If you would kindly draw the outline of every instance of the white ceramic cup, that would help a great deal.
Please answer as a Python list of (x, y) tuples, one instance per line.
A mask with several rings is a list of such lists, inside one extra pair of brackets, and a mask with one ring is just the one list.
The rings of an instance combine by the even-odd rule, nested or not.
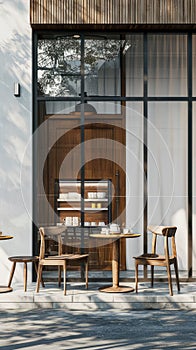
[(84, 226), (90, 226), (90, 222), (84, 222)]

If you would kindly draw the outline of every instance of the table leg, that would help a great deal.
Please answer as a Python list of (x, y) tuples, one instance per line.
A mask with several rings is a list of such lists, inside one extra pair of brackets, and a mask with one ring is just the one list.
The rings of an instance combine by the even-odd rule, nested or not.
[(112, 268), (113, 286), (115, 288), (119, 287), (119, 279), (120, 261), (120, 240), (114, 240), (112, 244), (113, 253)]
[[(0, 293), (12, 292), (11, 291), (13, 290), (12, 287), (8, 286), (0, 286)], [(14, 238), (11, 236), (5, 236), (1, 235), (0, 238), (0, 240), (5, 240)], [(11, 285), (11, 282), (10, 283)]]
[(113, 285), (110, 287), (104, 287), (99, 289), (99, 291), (104, 292), (110, 293), (121, 292), (131, 292), (135, 290), (131, 287), (120, 287), (119, 284), (119, 280), (120, 262), (120, 239), (117, 239), (112, 242), (113, 255), (112, 266), (112, 271)]

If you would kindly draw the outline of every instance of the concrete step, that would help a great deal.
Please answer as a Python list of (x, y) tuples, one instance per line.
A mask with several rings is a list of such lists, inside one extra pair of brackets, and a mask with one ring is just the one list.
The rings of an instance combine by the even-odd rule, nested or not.
[[(17, 309), (27, 309), (46, 308), (74, 310), (82, 311), (99, 310), (124, 311), (128, 310), (163, 309), (196, 309), (196, 282), (181, 283), (181, 291), (178, 295), (175, 283), (173, 283), (173, 289), (174, 295), (170, 297), (167, 283), (156, 283), (153, 289), (150, 287), (150, 283), (145, 282), (139, 283), (139, 291), (137, 295), (135, 292), (123, 293), (104, 293), (99, 291), (99, 288), (103, 286), (103, 283), (90, 283), (87, 291), (84, 284), (85, 283), (67, 283), (67, 292), (65, 297), (61, 286), (60, 290), (55, 283), (46, 283), (45, 288), (40, 287), (40, 292), (36, 294), (35, 290), (36, 284), (34, 283), (28, 284), (28, 291), (24, 293), (22, 284), (12, 283), (13, 291), (8, 293), (0, 293), (0, 310)], [(123, 285), (134, 287), (134, 283), (125, 283), (123, 282), (119, 285)]]

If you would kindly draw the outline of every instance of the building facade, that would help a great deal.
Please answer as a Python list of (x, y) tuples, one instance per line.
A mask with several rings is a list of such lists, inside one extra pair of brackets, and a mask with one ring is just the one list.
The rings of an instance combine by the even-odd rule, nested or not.
[[(133, 269), (132, 256), (148, 249), (147, 224), (174, 225), (178, 226), (177, 241), (179, 268), (190, 277), (195, 276), (196, 246), (194, 231), (195, 223), (195, 126), (194, 119), (196, 112), (196, 38), (195, 30), (196, 0), (179, 0), (104, 1), (88, 0), (78, 1), (38, 0), (13, 2), (9, 0), (0, 4), (1, 27), (1, 93), (0, 118), (1, 122), (1, 231), (15, 235), (13, 240), (1, 245), (2, 283), (7, 277), (10, 267), (7, 257), (11, 255), (30, 254), (38, 250), (37, 226), (62, 222), (67, 218), (79, 218), (83, 228), (96, 221), (96, 227), (101, 223), (117, 222), (143, 234), (140, 240), (122, 244), (122, 268)], [(97, 207), (97, 219), (85, 211), (85, 203), (88, 203), (88, 181), (111, 180), (111, 216), (101, 216)], [(61, 205), (58, 210), (59, 189), (55, 190), (55, 182), (59, 180), (79, 182), (82, 196), (81, 211), (72, 206), (68, 216)], [(110, 268), (110, 248), (91, 247), (92, 259), (90, 268)], [(21, 84), (20, 96), (14, 96), (14, 84)], [(94, 199), (89, 205), (101, 204), (103, 213), (103, 202)], [(18, 272), (17, 280), (23, 275)]]

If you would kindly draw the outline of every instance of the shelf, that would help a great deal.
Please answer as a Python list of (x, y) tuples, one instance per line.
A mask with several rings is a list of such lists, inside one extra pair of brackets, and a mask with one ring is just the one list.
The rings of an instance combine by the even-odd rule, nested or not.
[[(107, 190), (108, 186), (108, 185), (106, 181), (103, 181), (105, 180), (98, 182), (100, 181), (92, 181), (88, 180), (84, 182), (86, 188), (87, 187), (96, 187), (100, 189), (101, 188), (106, 188)], [(73, 186), (77, 187), (81, 185), (81, 181), (73, 180), (74, 181), (60, 180), (59, 188), (60, 187), (75, 187)]]
[[(60, 207), (56, 209), (59, 211), (79, 211), (82, 209), (77, 207), (63, 208)], [(84, 209), (85, 213), (87, 211), (96, 211), (94, 212), (101, 211), (106, 211), (109, 209), (107, 208), (88, 208)]]
[(60, 207), (56, 209), (59, 211), (79, 211), (82, 209), (77, 207), (75, 208), (73, 207), (67, 208)]
[[(84, 199), (84, 202), (106, 202), (109, 200), (106, 198), (102, 199), (98, 199), (97, 198), (93, 199)], [(57, 201), (60, 202), (81, 202), (81, 199), (68, 199), (58, 198)]]
[(106, 198), (102, 199), (104, 198), (100, 199), (102, 198), (96, 198), (94, 199), (86, 199), (83, 201), (88, 202), (108, 202), (108, 199)]
[(101, 181), (99, 182), (87, 182), (83, 183), (85, 184), (85, 187), (95, 187), (100, 189), (101, 188), (106, 188), (107, 190), (108, 186), (108, 183), (104, 182), (105, 181), (101, 182)]
[(66, 187), (66, 188), (71, 186), (72, 188), (73, 186), (76, 187), (79, 185), (79, 186), (81, 185), (81, 181), (73, 180), (74, 181), (60, 180), (59, 187)]
[(109, 209), (107, 208), (87, 208), (83, 210), (87, 211), (106, 211)]
[(68, 199), (58, 198), (57, 201), (60, 202), (81, 202), (81, 199)]

